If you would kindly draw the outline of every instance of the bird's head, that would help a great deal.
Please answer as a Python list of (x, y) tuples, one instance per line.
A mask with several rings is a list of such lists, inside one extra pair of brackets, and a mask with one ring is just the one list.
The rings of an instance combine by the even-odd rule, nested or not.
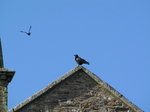
[(77, 54), (74, 55), (77, 59), (78, 55)]

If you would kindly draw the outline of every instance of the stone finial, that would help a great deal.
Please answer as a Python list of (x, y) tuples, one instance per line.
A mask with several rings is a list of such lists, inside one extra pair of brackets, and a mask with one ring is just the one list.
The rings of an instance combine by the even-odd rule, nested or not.
[(0, 40), (0, 68), (3, 68), (4, 67), (3, 60), (2, 48), (1, 39)]

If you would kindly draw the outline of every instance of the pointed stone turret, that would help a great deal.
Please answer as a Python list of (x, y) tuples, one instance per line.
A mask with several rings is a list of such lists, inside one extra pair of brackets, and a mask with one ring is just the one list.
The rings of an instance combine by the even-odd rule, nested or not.
[(0, 68), (3, 68), (4, 67), (3, 60), (2, 50), (1, 39), (0, 40)]
[(2, 50), (1, 39), (0, 41), (0, 112), (7, 112), (8, 108), (7, 110), (8, 105), (7, 107), (7, 101), (8, 95), (7, 97), (8, 93), (8, 87), (9, 81), (10, 83), (14, 75), (15, 71), (10, 71), (4, 68), (3, 59)]

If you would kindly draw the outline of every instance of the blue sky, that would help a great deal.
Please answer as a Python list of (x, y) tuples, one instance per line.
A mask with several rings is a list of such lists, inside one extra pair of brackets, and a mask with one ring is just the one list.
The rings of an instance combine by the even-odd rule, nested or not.
[[(94, 73), (122, 94), (140, 108), (146, 112), (150, 112), (150, 68), (150, 4), (150, 0), (37, 0), (0, 0), (0, 35), (2, 42), (5, 68), (17, 71), (12, 81), (9, 86), (9, 110), (15, 106), (60, 77), (78, 65), (74, 60), (74, 54), (78, 54), (90, 62), (90, 65), (84, 65), (84, 67)], [(30, 25), (32, 25), (31, 37), (19, 32), (22, 30), (27, 31)]]

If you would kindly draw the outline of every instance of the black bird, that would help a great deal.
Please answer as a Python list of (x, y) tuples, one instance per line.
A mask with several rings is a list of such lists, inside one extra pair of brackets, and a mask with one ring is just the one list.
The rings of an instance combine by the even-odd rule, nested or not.
[(26, 33), (29, 37), (31, 34), (30, 29), (31, 31), (32, 26), (30, 26), (28, 32), (22, 31), (19, 32)]
[(75, 61), (79, 64), (77, 65), (88, 64), (89, 66), (89, 62), (88, 62), (77, 55), (73, 55), (75, 56)]

